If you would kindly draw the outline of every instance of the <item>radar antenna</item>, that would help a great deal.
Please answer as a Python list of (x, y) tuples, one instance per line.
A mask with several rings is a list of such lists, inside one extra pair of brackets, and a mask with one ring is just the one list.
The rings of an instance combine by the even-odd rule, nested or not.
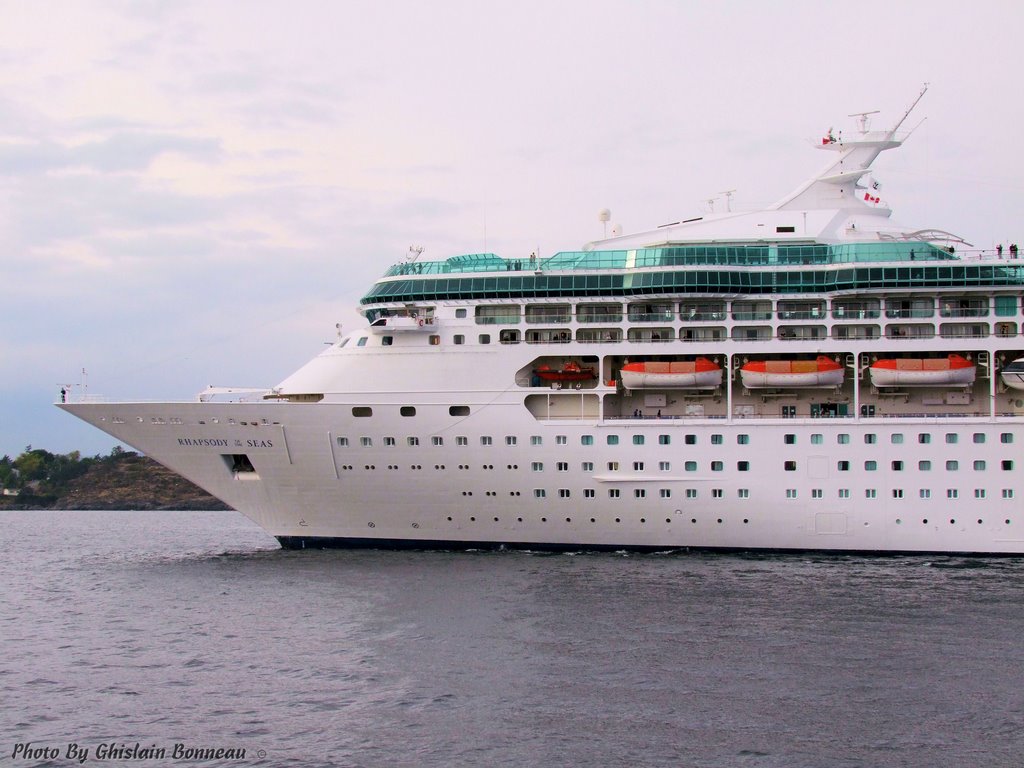
[(417, 260), (424, 250), (424, 246), (410, 246), (408, 252), (406, 256), (406, 261), (410, 262), (414, 262)]
[(877, 114), (881, 111), (879, 110), (874, 110), (863, 112), (850, 114), (849, 117), (854, 117), (858, 118), (857, 122), (859, 133), (864, 134), (868, 132), (869, 124), (870, 122), (868, 118), (870, 115)]

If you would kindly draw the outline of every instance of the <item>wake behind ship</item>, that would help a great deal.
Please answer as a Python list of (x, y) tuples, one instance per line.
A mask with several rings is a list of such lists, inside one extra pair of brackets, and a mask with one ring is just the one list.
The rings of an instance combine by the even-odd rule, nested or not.
[(864, 114), (854, 135), (827, 133), (816, 147), (829, 156), (828, 167), (766, 210), (707, 214), (654, 230), (618, 236), (538, 259), (504, 259), (489, 253), (395, 263), (360, 301), (368, 326), (347, 335), (271, 390), (206, 390), (193, 401), (153, 403), (82, 400), (59, 406), (166, 465), (251, 518), (287, 547), (358, 546), (785, 550), (1023, 554), (1024, 535), (1018, 453), (1024, 441), (1024, 341), (1021, 336), (1023, 265), (1014, 246), (1006, 253), (981, 251), (946, 231), (895, 224), (869, 169), (880, 152), (901, 146), (907, 135), (898, 132), (924, 91), (891, 130), (871, 131)]

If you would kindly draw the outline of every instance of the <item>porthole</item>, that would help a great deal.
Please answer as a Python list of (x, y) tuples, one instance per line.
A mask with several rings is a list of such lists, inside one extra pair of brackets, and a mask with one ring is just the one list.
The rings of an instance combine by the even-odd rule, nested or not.
[(542, 517), (541, 520), (541, 522), (547, 522), (547, 518), (546, 517)]
[(594, 518), (590, 518), (590, 522), (593, 523), (597, 522), (596, 521), (596, 519)]
[(923, 525), (928, 523), (928, 519), (926, 518), (922, 520)]
[(369, 528), (373, 528), (375, 527), (375, 523), (371, 521), (372, 522), (368, 522), (367, 524)]
[(749, 519), (745, 518), (744, 518), (742, 522), (745, 524), (747, 524), (749, 523)]
[(695, 518), (691, 518), (691, 522), (692, 524), (696, 524), (697, 523), (697, 519)]
[(476, 520), (475, 516), (471, 516), (470, 519), (471, 522), (475, 522)]
[(566, 517), (565, 520), (567, 523), (571, 523), (571, 519), (570, 517)]
[(494, 517), (493, 520), (495, 522), (499, 522), (499, 518), (498, 517)]
[(621, 521), (620, 518), (615, 518), (615, 522), (618, 523), (622, 522)]
[(642, 524), (646, 523), (646, 519), (645, 518), (641, 518), (640, 521)]
[(671, 522), (671, 518), (666, 518), (665, 522), (668, 524), (672, 523)]
[(722, 518), (718, 518), (717, 521), (718, 524), (722, 524), (723, 520)]

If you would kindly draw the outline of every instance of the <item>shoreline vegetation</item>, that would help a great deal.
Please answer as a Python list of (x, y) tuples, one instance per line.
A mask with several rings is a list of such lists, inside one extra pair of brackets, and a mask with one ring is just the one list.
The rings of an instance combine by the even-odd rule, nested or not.
[(82, 457), (76, 450), (68, 454), (55, 454), (28, 446), (18, 457), (2, 456), (0, 464), (0, 510), (226, 510), (230, 507), (180, 476), (149, 458), (116, 446), (107, 456)]

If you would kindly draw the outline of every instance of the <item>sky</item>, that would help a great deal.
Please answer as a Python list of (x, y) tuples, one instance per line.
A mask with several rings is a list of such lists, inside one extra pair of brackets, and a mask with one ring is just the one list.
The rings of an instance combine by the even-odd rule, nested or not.
[(1024, 110), (1019, 81), (1024, 4), (1009, 1), (717, 2), (637, 0), (416, 1), (110, 0), (0, 0), (0, 454), (17, 455), (29, 445), (57, 452), (108, 453), (114, 441), (52, 406), (60, 388), (115, 399), (189, 399), (206, 386), (274, 386), (335, 338), (335, 325), (358, 328), (358, 298), (412, 246), (424, 247), (423, 260), (484, 251), (512, 258), (577, 249), (602, 235), (598, 212), (606, 207), (626, 234), (698, 214), (731, 189), (733, 210), (756, 208), (779, 199), (827, 163), (811, 144), (829, 128), (854, 130), (849, 114), (876, 109), (874, 128), (894, 125), (927, 81), (930, 89), (904, 128), (916, 128), (905, 145), (878, 158), (875, 176), (898, 222), (953, 231), (979, 247), (1024, 241), (1024, 187), (1018, 138)]

